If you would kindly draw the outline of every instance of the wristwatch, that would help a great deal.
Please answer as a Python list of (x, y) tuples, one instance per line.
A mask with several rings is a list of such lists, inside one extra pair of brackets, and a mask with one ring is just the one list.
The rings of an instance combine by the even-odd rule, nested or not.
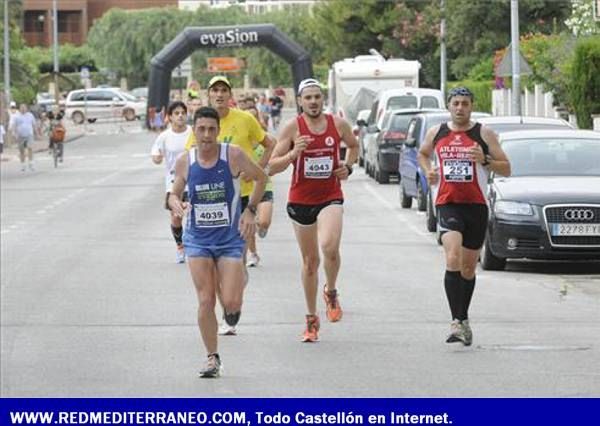
[(485, 155), (485, 161), (481, 164), (484, 166), (488, 166), (490, 165), (490, 161), (494, 159), (488, 154), (489, 155)]
[(351, 165), (345, 164), (345, 165), (348, 170), (348, 175), (351, 175), (353, 172), (353, 167)]
[(253, 205), (249, 204), (246, 207), (246, 209), (252, 213), (254, 215), (258, 214), (257, 213), (257, 207)]

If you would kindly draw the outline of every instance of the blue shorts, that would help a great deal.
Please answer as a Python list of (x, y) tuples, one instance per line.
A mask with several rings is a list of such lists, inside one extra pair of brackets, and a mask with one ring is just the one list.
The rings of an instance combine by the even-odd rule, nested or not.
[(185, 256), (190, 257), (199, 257), (210, 258), (217, 260), (220, 258), (227, 258), (242, 259), (244, 249), (244, 245), (237, 245), (221, 247), (206, 247), (186, 244), (184, 243)]

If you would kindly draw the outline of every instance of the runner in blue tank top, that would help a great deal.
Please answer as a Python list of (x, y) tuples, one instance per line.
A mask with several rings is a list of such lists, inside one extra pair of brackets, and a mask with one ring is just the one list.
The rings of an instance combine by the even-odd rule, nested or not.
[[(168, 202), (173, 213), (181, 217), (187, 214), (183, 240), (186, 255), (199, 302), (198, 323), (208, 357), (207, 365), (199, 373), (200, 377), (216, 377), (220, 375), (221, 363), (217, 348), (217, 319), (215, 313), (216, 294), (219, 289), (225, 312), (225, 319), (231, 325), (235, 325), (240, 319), (245, 279), (245, 268), (242, 258), (246, 239), (255, 232), (255, 221), (256, 207), (263, 195), (267, 179), (263, 171), (238, 147), (228, 144), (218, 144), (217, 139), (219, 132), (219, 117), (217, 111), (210, 107), (201, 107), (194, 115), (193, 128), (197, 146), (177, 159), (173, 187)], [(242, 214), (239, 177), (241, 173), (247, 178), (255, 181), (254, 189), (247, 207)], [(186, 185), (190, 202), (181, 202), (181, 196)]]

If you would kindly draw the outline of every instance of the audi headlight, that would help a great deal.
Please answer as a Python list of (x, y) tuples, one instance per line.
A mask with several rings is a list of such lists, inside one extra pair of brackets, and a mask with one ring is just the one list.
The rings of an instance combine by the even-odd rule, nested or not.
[(510, 201), (504, 201), (500, 200), (495, 205), (495, 213), (498, 214), (512, 215), (527, 216), (532, 216), (534, 213), (532, 206), (530, 204), (526, 203)]

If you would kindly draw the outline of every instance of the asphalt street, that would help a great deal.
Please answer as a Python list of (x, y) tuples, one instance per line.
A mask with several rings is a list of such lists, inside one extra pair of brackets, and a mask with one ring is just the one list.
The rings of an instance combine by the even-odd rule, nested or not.
[(65, 162), (55, 170), (46, 152), (37, 153), (36, 172), (21, 172), (16, 160), (1, 163), (1, 256), (0, 393), (2, 397), (117, 397), (366, 396), (381, 397), (600, 396), (600, 263), (564, 263), (514, 262), (504, 272), (479, 272), (471, 313), (474, 343), (470, 349), (443, 343), (449, 328), (449, 315), (443, 288), (443, 254), (433, 235), (426, 232), (423, 214), (400, 208), (397, 184), (379, 185), (358, 170), (344, 186), (346, 197), (339, 292), (345, 318), (338, 324), (326, 323), (323, 302), (318, 300), (322, 315), (321, 340), (315, 344), (301, 344), (305, 310), (300, 278), (300, 257), (285, 209), (289, 173), (275, 177), (275, 218), (266, 240), (259, 240), (260, 266), (251, 270), (238, 336), (220, 338), (220, 352), (226, 369), (219, 380), (199, 380), (196, 375), (205, 358), (196, 323), (196, 298), (186, 265), (176, 264), (167, 211), (163, 210), (163, 167), (153, 165), (148, 154), (155, 134), (139, 132), (86, 135), (66, 145)]

